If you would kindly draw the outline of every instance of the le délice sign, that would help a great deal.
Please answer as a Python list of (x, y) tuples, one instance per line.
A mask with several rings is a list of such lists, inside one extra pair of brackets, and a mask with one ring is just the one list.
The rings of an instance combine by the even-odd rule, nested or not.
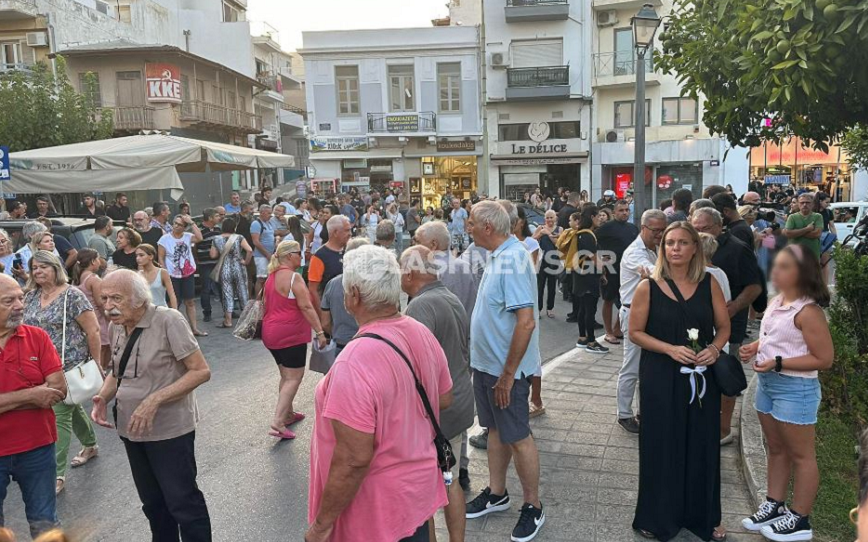
[(146, 63), (146, 93), (148, 101), (154, 103), (181, 103), (182, 99), (181, 92), (180, 70), (178, 66), (164, 63)]
[(534, 145), (512, 144), (512, 154), (534, 154), (557, 153), (567, 153), (567, 144), (543, 144), (541, 143)]

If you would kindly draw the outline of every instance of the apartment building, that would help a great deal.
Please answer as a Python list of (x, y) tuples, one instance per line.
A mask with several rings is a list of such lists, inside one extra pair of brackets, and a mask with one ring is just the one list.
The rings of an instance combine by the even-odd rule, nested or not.
[[(591, 119), (591, 33), (588, 22), (592, 20), (590, 2), (578, 0), (489, 0), (483, 3), (484, 45), (486, 83), (484, 93), (488, 133), (488, 193), (515, 200), (521, 199), (523, 193), (538, 187), (545, 192), (555, 192), (558, 187), (567, 187), (573, 190), (591, 189), (589, 126)], [(473, 19), (473, 12), (468, 0), (452, 1), (455, 18)]]
[(304, 33), (301, 54), (304, 59), (311, 150), (310, 161), (315, 174), (312, 184), (315, 191), (356, 187), (366, 190), (399, 187), (426, 206), (439, 206), (441, 197), (449, 192), (461, 198), (469, 198), (473, 192), (486, 190), (479, 183), (479, 161), (482, 154), (482, 133), (478, 28), (452, 26), (424, 28)]
[(282, 58), (283, 62), (279, 69), (282, 78), (284, 102), (281, 112), (281, 127), (282, 147), (286, 153), (295, 155), (297, 165), (296, 169), (285, 175), (287, 182), (302, 176), (310, 177), (310, 145), (307, 134), (308, 107), (307, 109), (304, 63), (302, 56), (295, 52), (289, 52)]

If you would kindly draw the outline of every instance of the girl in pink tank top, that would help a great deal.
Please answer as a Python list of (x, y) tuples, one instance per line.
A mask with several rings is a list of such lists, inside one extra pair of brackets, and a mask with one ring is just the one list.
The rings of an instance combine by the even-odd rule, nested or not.
[(284, 241), (277, 247), (268, 267), (268, 277), (263, 288), (264, 314), (262, 324), (262, 340), (273, 356), (280, 370), (279, 396), (269, 434), (277, 438), (292, 439), (296, 435), (287, 427), (304, 419), (304, 414), (294, 411), (293, 402), (304, 375), (307, 356), (307, 347), (314, 331), (320, 348), (326, 346), (325, 336), (316, 310), (311, 301), (310, 294), (300, 274), (296, 272), (301, 263), (301, 247), (296, 241)]
[[(741, 347), (739, 353), (743, 362), (753, 361), (752, 365), (757, 374), (757, 388), (755, 404), (768, 446), (768, 495), (756, 513), (741, 522), (746, 529), (759, 532), (771, 541), (811, 540), (813, 534), (809, 518), (818, 490), (819, 474), (815, 456), (815, 426), (821, 397), (818, 371), (831, 368), (834, 357), (834, 349), (827, 321), (821, 306), (828, 304), (830, 295), (824, 281), (818, 258), (800, 245), (789, 245), (778, 254), (770, 277), (779, 295), (770, 302), (762, 321), (759, 340)], [(789, 509), (786, 503), (791, 471), (793, 480), (793, 501)]]

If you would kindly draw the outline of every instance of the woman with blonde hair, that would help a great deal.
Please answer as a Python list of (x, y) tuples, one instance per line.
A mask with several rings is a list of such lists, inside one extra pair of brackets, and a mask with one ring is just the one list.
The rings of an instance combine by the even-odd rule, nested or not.
[(100, 364), (105, 371), (110, 361), (110, 340), (108, 322), (105, 316), (101, 290), (102, 280), (98, 274), (105, 264), (97, 251), (90, 248), (84, 248), (77, 253), (76, 262), (73, 267), (72, 274), (72, 282), (79, 290), (83, 292), (93, 307), (100, 328), (101, 352)]
[(641, 281), (632, 302), (629, 323), (629, 338), (642, 350), (640, 366), (640, 409), (643, 414), (639, 437), (639, 492), (633, 527), (644, 536), (665, 542), (677, 536), (683, 527), (702, 540), (724, 540), (727, 534), (721, 525), (720, 428), (721, 393), (711, 366), (717, 361), (730, 336), (730, 322), (721, 286), (706, 271), (706, 261), (697, 231), (687, 222), (676, 221), (669, 225), (663, 234), (656, 266), (652, 278)]
[(325, 335), (317, 313), (311, 301), (310, 293), (301, 276), (297, 271), (301, 264), (302, 250), (298, 241), (285, 241), (278, 245), (268, 264), (268, 276), (263, 289), (265, 311), (262, 322), (262, 340), (273, 356), (280, 372), (279, 396), (269, 435), (281, 439), (293, 439), (296, 435), (287, 427), (304, 419), (304, 414), (294, 411), (293, 402), (304, 375), (308, 345), (314, 330), (320, 349), (326, 345)]
[(168, 271), (162, 268), (156, 263), (157, 251), (152, 244), (142, 243), (136, 249), (136, 260), (139, 272), (145, 279), (149, 286), (152, 296), (152, 303), (156, 306), (167, 306), (174, 309), (177, 309), (178, 304)]

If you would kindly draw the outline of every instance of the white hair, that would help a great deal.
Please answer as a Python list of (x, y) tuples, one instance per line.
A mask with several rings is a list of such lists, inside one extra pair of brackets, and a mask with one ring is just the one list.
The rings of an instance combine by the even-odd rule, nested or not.
[(382, 221), (376, 226), (375, 235), (377, 241), (388, 241), (395, 240), (396, 236), (396, 230), (394, 224), (391, 220), (387, 219)]
[(509, 217), (510, 223), (510, 232), (514, 229), (519, 219), (518, 210), (516, 206), (511, 201), (503, 199), (496, 200), (504, 209), (507, 213)]
[(504, 207), (496, 201), (486, 200), (473, 205), (472, 209), (472, 213), (482, 225), (489, 224), (495, 233), (504, 236), (510, 235), (511, 231), (510, 216)]
[(128, 291), (130, 295), (130, 301), (133, 307), (137, 308), (152, 302), (152, 297), (150, 287), (141, 274), (128, 269), (117, 269), (107, 274), (104, 280), (110, 283), (117, 283)]
[(345, 294), (350, 293), (354, 287), (359, 291), (362, 303), (368, 310), (390, 306), (397, 306), (400, 302), (401, 292), (401, 271), (396, 258), (393, 252), (378, 246), (369, 245), (360, 247), (346, 254), (343, 261), (343, 286)]
[(723, 226), (723, 221), (721, 213), (717, 209), (705, 207), (704, 207), (693, 210), (693, 219), (700, 215), (707, 215), (711, 221), (714, 226)]
[(326, 223), (327, 230), (330, 235), (335, 232), (341, 228), (346, 224), (349, 224), (349, 218), (341, 214), (332, 216)]
[(399, 261), (402, 270), (422, 273), (435, 276), (439, 276), (440, 267), (434, 257), (434, 253), (428, 248), (422, 245), (418, 245), (409, 248), (403, 252)]
[(660, 220), (665, 222), (669, 221), (666, 215), (662, 210), (656, 209), (648, 209), (642, 214), (641, 221), (641, 225), (646, 226), (653, 220)]
[(345, 249), (345, 253), (354, 250), (363, 246), (370, 245), (370, 240), (366, 237), (354, 237), (348, 241), (347, 245)]
[(46, 226), (39, 222), (35, 221), (29, 221), (24, 224), (22, 228), (22, 235), (28, 244), (34, 234), (42, 232), (49, 230)]
[(449, 250), (451, 238), (445, 223), (438, 221), (432, 221), (421, 225), (417, 228), (416, 233), (417, 238), (424, 239), (421, 244), (427, 244), (427, 242), (432, 241), (436, 244), (436, 250), (441, 251)]

